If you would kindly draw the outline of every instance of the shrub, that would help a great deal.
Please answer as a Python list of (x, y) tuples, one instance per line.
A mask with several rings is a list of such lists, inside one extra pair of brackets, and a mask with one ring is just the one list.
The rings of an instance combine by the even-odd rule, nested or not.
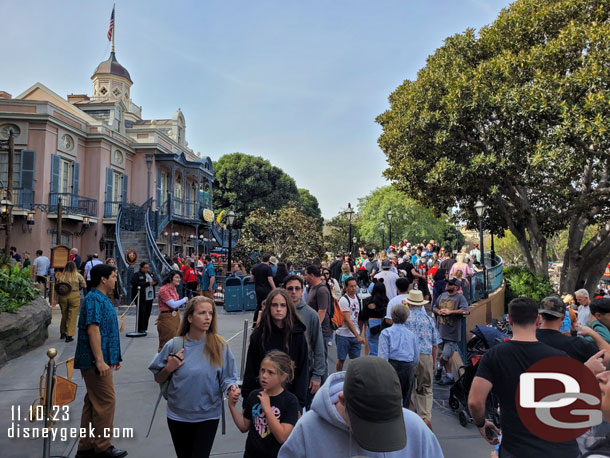
[(506, 304), (516, 297), (527, 297), (538, 301), (554, 293), (553, 288), (547, 276), (534, 274), (526, 268), (518, 266), (511, 266), (503, 270), (503, 276), (507, 286), (506, 293)]
[(18, 265), (10, 266), (6, 257), (0, 260), (0, 312), (14, 312), (22, 306), (30, 304), (33, 300), (41, 291), (33, 285), (31, 278), (31, 272), (29, 268), (20, 269)]

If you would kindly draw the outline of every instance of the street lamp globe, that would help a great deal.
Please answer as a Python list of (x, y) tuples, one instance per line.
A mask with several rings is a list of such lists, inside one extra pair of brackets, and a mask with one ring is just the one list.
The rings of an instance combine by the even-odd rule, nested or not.
[(392, 210), (389, 210), (387, 214), (387, 217), (389, 221), (391, 221), (393, 216), (393, 214)]
[(227, 222), (229, 226), (233, 226), (233, 225), (235, 218), (235, 214), (232, 210), (228, 212), (227, 217)]
[(355, 245), (357, 241), (357, 237), (355, 235), (352, 239), (352, 240)]
[(354, 211), (352, 207), (351, 208), (351, 203), (348, 203), (348, 206), (346, 211), (345, 212), (346, 215), (349, 221), (351, 222), (352, 218), (354, 214)]
[(477, 214), (479, 218), (482, 218), (486, 210), (486, 207), (484, 203), (480, 200), (478, 200), (474, 207)]
[(0, 202), (0, 216), (5, 217), (9, 214), (14, 206), (14, 204), (7, 198), (3, 198)]

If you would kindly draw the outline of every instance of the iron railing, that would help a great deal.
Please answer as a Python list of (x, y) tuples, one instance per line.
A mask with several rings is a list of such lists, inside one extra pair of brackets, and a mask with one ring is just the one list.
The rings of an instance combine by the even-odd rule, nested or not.
[(117, 219), (115, 225), (115, 256), (117, 267), (117, 272), (121, 279), (121, 286), (124, 297), (127, 297), (126, 285), (129, 285), (129, 267), (125, 259), (125, 255), (123, 250), (120, 236), (121, 230), (121, 223), (123, 215), (122, 209), (124, 208), (120, 204), (117, 214)]
[(119, 212), (119, 208), (123, 202), (121, 201), (105, 201), (104, 206), (104, 218), (113, 218), (117, 217)]
[(168, 271), (172, 268), (166, 261), (163, 255), (159, 249), (156, 242), (156, 237), (151, 224), (153, 217), (152, 205), (150, 203), (146, 209), (145, 218), (146, 244), (148, 255), (153, 271), (157, 278), (161, 279), (164, 271)]
[(65, 193), (51, 192), (49, 195), (49, 212), (57, 212), (57, 207), (60, 200), (62, 201), (63, 212), (67, 213), (94, 217), (97, 216), (97, 200), (71, 193)]

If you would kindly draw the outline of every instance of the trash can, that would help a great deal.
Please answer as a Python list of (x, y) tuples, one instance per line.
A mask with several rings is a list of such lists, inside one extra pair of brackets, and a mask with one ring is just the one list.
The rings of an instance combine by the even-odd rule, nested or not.
[(226, 277), (224, 288), (224, 305), (225, 311), (230, 312), (238, 312), (243, 311), (243, 291), (242, 280), (238, 277), (232, 276), (227, 278)]
[(244, 277), (243, 284), (243, 295), (244, 311), (252, 311), (256, 310), (257, 302), (256, 294), (255, 289), (255, 285), (254, 281), (252, 281), (250, 277)]

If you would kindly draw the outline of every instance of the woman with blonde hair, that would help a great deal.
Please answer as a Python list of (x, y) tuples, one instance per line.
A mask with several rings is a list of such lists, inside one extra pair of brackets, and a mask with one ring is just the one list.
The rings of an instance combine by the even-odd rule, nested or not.
[(260, 388), (257, 378), (260, 366), (266, 353), (271, 350), (279, 350), (288, 354), (296, 366), (294, 379), (286, 388), (296, 396), (302, 409), (306, 405), (309, 380), (308, 355), (308, 346), (305, 335), (306, 328), (297, 313), (296, 308), (286, 290), (282, 288), (276, 288), (269, 293), (266, 299), (266, 307), (259, 315), (259, 322), (251, 336), (247, 354), (242, 389), (243, 398), (246, 399), (253, 390)]
[(187, 303), (177, 334), (182, 337), (183, 348), (173, 354), (174, 340), (169, 340), (149, 365), (157, 383), (163, 383), (169, 378), (167, 405), (167, 421), (177, 457), (182, 458), (209, 457), (220, 418), (223, 394), (239, 395), (237, 384), (237, 371), (234, 357), (227, 343), (217, 332), (217, 315), (214, 301), (204, 296), (196, 296)]
[(449, 274), (449, 279), (455, 278), (457, 270), (461, 270), (463, 275), (468, 278), (472, 277), (474, 275), (474, 271), (472, 267), (466, 262), (467, 254), (465, 253), (459, 253), (456, 257), (456, 261), (451, 268)]
[[(61, 294), (57, 293), (57, 299), (62, 313), (62, 317), (60, 325), (60, 338), (68, 342), (73, 342), (79, 313), (81, 300), (80, 293), (81, 288), (86, 288), (86, 283), (83, 276), (77, 271), (76, 264), (72, 261), (67, 263), (63, 272), (56, 272), (56, 278), (57, 284), (64, 283), (70, 286), (70, 291), (65, 294)], [(61, 288), (57, 288), (57, 289), (61, 291)]]

